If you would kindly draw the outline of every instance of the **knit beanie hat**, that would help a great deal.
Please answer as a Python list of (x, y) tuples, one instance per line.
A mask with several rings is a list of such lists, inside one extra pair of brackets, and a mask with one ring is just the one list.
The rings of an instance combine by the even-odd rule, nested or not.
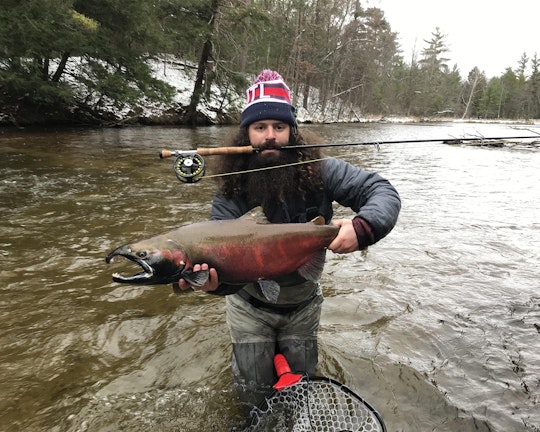
[(247, 97), (247, 101), (242, 113), (240, 127), (246, 127), (255, 121), (264, 120), (280, 120), (288, 124), (292, 127), (297, 127), (297, 122), (295, 116), (295, 108), (291, 103), (290, 92), (281, 75), (277, 72), (266, 69), (265, 68), (255, 80), (252, 86), (246, 91)]

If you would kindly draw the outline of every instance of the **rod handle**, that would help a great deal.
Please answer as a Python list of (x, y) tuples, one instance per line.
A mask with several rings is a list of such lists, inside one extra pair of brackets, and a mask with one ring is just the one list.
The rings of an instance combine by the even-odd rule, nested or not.
[(173, 152), (169, 150), (161, 150), (159, 154), (159, 157), (162, 159), (171, 157), (173, 154)]
[(244, 154), (253, 153), (253, 146), (241, 146), (239, 147), (228, 147), (206, 148), (197, 148), (197, 153), (202, 156), (214, 155), (235, 154)]

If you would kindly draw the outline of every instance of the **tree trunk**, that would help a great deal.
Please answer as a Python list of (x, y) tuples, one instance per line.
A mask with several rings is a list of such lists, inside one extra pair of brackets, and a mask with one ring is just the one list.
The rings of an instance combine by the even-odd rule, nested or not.
[(463, 119), (467, 118), (470, 106), (473, 100), (474, 93), (479, 80), (480, 73), (476, 70), (475, 72), (474, 79), (472, 84), (470, 93), (467, 101), (466, 104), (465, 110), (462, 116), (462, 120)]
[(60, 78), (62, 75), (65, 69), (65, 67), (70, 56), (69, 52), (64, 52), (61, 59), (59, 64), (52, 78), (51, 79), (52, 82), (59, 82)]
[(211, 57), (212, 49), (212, 41), (215, 29), (216, 17), (218, 13), (219, 0), (212, 0), (212, 16), (210, 17), (209, 24), (211, 28), (208, 33), (202, 49), (198, 64), (196, 79), (193, 92), (190, 100), (190, 104), (187, 110), (185, 118), (186, 123), (193, 126), (197, 125), (197, 108), (200, 102), (201, 97), (204, 91), (204, 85), (207, 69), (207, 64)]
[(210, 34), (203, 46), (202, 52), (199, 60), (196, 78), (194, 88), (186, 115), (186, 123), (193, 126), (197, 125), (197, 108), (204, 90), (204, 80), (206, 72), (206, 64), (210, 56), (212, 44), (211, 40), (211, 36)]

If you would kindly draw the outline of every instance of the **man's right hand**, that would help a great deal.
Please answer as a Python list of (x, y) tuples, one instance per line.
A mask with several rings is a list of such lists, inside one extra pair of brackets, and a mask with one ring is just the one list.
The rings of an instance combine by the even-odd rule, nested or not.
[(219, 284), (219, 279), (215, 268), (209, 268), (208, 264), (205, 263), (201, 264), (195, 264), (192, 271), (196, 272), (202, 270), (209, 270), (209, 277), (207, 282), (202, 286), (198, 287), (194, 287), (188, 282), (183, 279), (178, 280), (178, 285), (181, 290), (187, 290), (191, 288), (194, 290), (198, 290), (206, 292), (212, 291), (216, 290)]

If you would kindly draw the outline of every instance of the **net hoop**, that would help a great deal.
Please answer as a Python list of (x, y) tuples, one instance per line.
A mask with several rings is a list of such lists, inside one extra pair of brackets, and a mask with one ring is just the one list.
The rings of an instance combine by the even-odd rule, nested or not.
[(290, 432), (380, 432), (386, 432), (386, 427), (380, 414), (366, 401), (345, 385), (330, 378), (317, 376), (311, 377), (305, 376), (298, 382), (280, 391), (276, 391), (263, 402), (259, 407), (255, 407), (251, 412), (251, 423), (243, 432), (267, 432), (271, 431)]

